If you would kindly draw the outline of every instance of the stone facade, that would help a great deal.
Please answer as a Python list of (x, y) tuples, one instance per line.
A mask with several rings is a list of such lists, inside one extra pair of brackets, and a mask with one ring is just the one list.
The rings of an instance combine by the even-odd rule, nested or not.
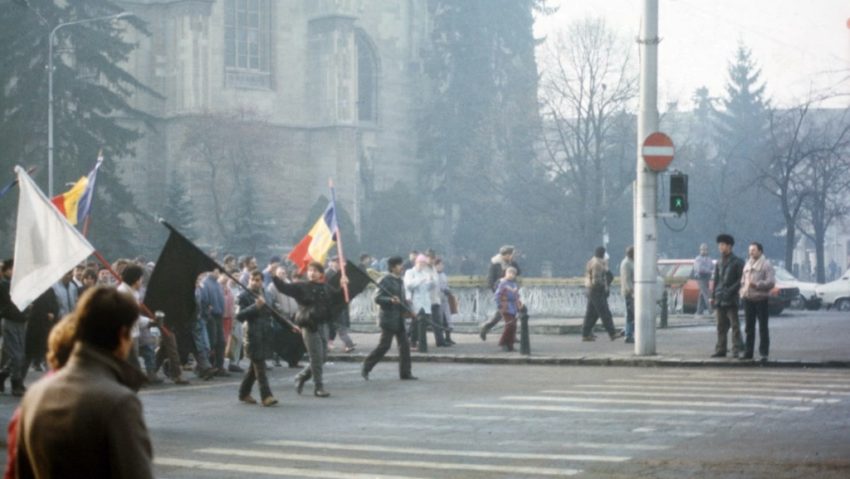
[[(430, 37), (427, 0), (126, 0), (120, 3), (148, 23), (149, 36), (138, 35), (130, 39), (139, 45), (126, 67), (134, 76), (161, 94), (162, 98), (137, 93), (132, 105), (152, 115), (152, 126), (136, 149), (136, 157), (126, 160), (124, 172), (140, 204), (151, 212), (162, 211), (169, 175), (176, 170), (185, 178), (198, 179), (206, 173), (204, 162), (186, 150), (186, 133), (204, 116), (245, 112), (268, 127), (271, 134), (253, 151), (263, 158), (251, 173), (259, 202), (257, 215), (271, 219), (272, 232), (285, 244), (300, 232), (310, 206), (328, 191), (328, 177), (336, 182), (338, 200), (359, 227), (363, 201), (373, 191), (379, 191), (413, 178), (416, 170), (416, 131), (417, 106), (423, 102), (427, 87), (422, 70), (423, 47)], [(202, 181), (187, 181), (185, 187), (195, 204), (198, 234), (211, 246), (217, 243), (216, 227), (208, 196), (210, 185)]]

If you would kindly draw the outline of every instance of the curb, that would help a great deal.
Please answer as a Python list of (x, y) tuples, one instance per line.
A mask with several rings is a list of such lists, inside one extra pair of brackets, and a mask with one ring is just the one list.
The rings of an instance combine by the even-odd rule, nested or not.
[[(411, 353), (412, 362), (505, 365), (571, 366), (646, 367), (670, 367), (693, 368), (709, 367), (730, 368), (820, 369), (850, 369), (850, 361), (838, 360), (810, 361), (804, 360), (772, 360), (766, 363), (723, 359), (706, 360), (660, 356), (642, 357), (596, 357), (574, 356), (512, 356), (470, 355), (425, 354)], [(326, 360), (342, 362), (361, 362), (366, 358), (366, 354), (329, 354)], [(382, 361), (398, 361), (398, 354), (387, 354)]]

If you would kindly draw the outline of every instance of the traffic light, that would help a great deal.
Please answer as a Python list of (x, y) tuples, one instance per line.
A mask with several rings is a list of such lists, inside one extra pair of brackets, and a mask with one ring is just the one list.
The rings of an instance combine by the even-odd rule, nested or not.
[(669, 207), (670, 211), (679, 215), (688, 212), (688, 177), (686, 174), (678, 173), (673, 173), (670, 177), (670, 203)]

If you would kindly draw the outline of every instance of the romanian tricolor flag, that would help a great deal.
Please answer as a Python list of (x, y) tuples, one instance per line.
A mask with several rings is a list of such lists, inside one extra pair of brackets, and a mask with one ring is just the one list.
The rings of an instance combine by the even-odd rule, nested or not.
[(69, 190), (62, 194), (53, 197), (51, 201), (56, 208), (65, 216), (72, 225), (81, 224), (89, 213), (91, 208), (97, 172), (103, 161), (103, 157), (99, 156), (96, 164), (92, 171), (86, 176), (81, 178)]
[(324, 264), (328, 252), (335, 242), (338, 224), (333, 201), (331, 202), (322, 215), (306, 235), (294, 248), (288, 255), (288, 259), (292, 261), (298, 267), (300, 272), (304, 272), (311, 261), (316, 261)]

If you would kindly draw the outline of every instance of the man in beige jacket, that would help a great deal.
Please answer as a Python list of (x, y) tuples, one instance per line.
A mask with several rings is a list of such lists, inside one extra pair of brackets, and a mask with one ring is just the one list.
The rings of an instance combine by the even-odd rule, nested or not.
[(768, 297), (775, 284), (774, 268), (764, 255), (762, 245), (756, 241), (749, 245), (749, 257), (743, 269), (742, 284), (740, 296), (743, 300), (745, 317), (745, 331), (746, 337), (744, 355), (739, 359), (744, 360), (753, 360), (755, 341), (755, 323), (758, 318), (759, 337), (759, 349), (761, 361), (767, 362), (770, 342), (769, 335), (768, 322), (769, 316)]

